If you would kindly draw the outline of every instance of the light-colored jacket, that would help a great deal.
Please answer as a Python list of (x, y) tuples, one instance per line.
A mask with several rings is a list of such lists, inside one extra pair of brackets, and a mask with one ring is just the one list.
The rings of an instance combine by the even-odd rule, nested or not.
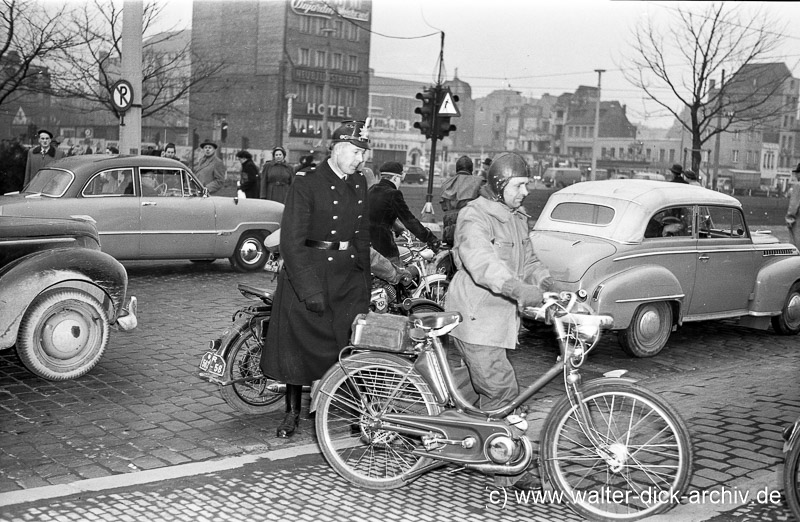
[(450, 334), (466, 343), (512, 349), (516, 346), (520, 321), (517, 302), (511, 295), (509, 286), (519, 281), (536, 285), (550, 273), (535, 256), (528, 232), (527, 217), (513, 211), (502, 203), (481, 196), (466, 205), (460, 212), (455, 232), (454, 257), (458, 270), (449, 285), (446, 300), (446, 311), (459, 311), (463, 317), (463, 322)]

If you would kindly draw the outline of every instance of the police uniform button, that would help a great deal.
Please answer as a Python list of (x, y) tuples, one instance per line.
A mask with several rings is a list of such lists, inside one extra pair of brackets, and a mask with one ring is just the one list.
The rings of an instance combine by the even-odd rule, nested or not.
[(330, 188), (332, 189), (330, 190), (335, 190), (335, 186), (332, 185)]
[(356, 257), (352, 254), (350, 255), (351, 259), (354, 259)]
[(358, 215), (357, 218), (357, 219), (361, 219), (362, 215)]
[(332, 230), (331, 233), (331, 234), (335, 235), (337, 233), (336, 230)]
[(338, 216), (335, 216), (335, 215), (331, 218), (334, 220), (338, 219)]
[(358, 204), (361, 204), (362, 202), (362, 200), (358, 200)]
[(357, 189), (361, 186), (357, 184), (355, 186), (356, 190)]
[(339, 201), (335, 200), (333, 202), (334, 205), (338, 204), (338, 202)]
[(330, 262), (334, 261), (333, 260), (333, 257), (329, 257), (326, 259)]

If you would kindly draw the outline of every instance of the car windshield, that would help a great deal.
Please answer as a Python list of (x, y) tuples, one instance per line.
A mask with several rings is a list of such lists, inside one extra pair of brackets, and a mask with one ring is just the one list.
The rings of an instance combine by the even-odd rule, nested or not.
[(58, 197), (62, 196), (71, 183), (74, 177), (72, 173), (64, 170), (48, 169), (40, 169), (22, 192), (28, 193), (40, 193), (45, 196)]

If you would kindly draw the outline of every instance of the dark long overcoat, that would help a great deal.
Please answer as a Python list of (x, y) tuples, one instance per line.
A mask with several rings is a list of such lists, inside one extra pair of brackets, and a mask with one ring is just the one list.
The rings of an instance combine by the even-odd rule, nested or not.
[[(369, 234), (365, 177), (359, 172), (340, 180), (326, 161), (312, 171), (297, 173), (288, 193), (281, 224), (280, 252), (284, 260), (284, 268), (279, 276), (267, 338), (267, 346), (260, 362), (265, 374), (282, 382), (306, 385), (319, 378), (337, 361), (339, 351), (349, 343), (351, 325), (357, 313), (367, 313), (370, 293)], [(306, 240), (337, 242), (352, 241), (347, 250), (324, 250), (306, 246)], [(324, 297), (325, 309), (322, 315), (306, 310), (305, 299), (321, 292)]]
[(258, 168), (253, 161), (248, 159), (242, 164), (240, 188), (245, 194), (248, 199), (258, 199), (260, 194), (260, 176)]
[(421, 241), (428, 243), (437, 237), (419, 221), (410, 210), (405, 201), (402, 193), (389, 179), (383, 179), (369, 189), (369, 208), (370, 236), (373, 248), (383, 256), (391, 259), (399, 257), (399, 251), (394, 239), (392, 228), (395, 221), (399, 219), (407, 229)]

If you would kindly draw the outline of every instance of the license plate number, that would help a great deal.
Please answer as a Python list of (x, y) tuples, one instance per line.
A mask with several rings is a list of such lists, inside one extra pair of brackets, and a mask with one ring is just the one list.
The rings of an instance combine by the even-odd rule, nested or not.
[(201, 370), (216, 376), (222, 377), (225, 371), (226, 364), (223, 358), (215, 354), (215, 352), (206, 352), (203, 356), (199, 367)]
[(275, 272), (275, 273), (279, 272), (280, 266), (280, 265), (278, 261), (268, 260), (264, 266), (264, 270), (271, 272)]

